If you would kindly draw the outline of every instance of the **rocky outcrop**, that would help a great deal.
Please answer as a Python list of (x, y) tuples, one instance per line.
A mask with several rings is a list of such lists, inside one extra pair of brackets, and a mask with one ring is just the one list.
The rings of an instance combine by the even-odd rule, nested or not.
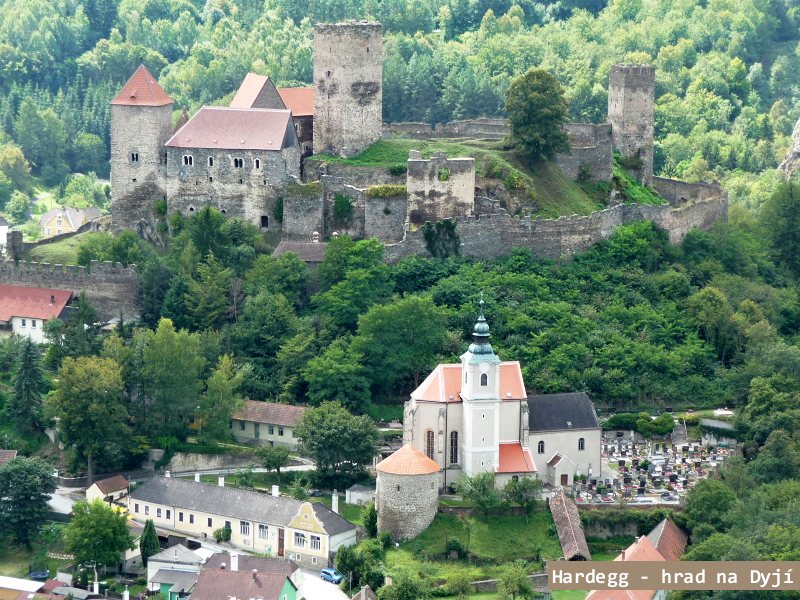
[(792, 144), (779, 168), (782, 171), (788, 176), (790, 176), (800, 171), (800, 121), (799, 119), (793, 131), (792, 138)]

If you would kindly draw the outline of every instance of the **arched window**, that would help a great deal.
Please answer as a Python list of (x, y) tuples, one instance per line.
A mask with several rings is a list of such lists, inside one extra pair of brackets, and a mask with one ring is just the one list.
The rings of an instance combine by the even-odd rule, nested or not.
[(578, 450), (580, 451), (584, 451), (585, 449), (585, 439), (583, 438), (579, 438), (578, 443)]
[(537, 450), (538, 454), (544, 454), (545, 450), (545, 446), (544, 441), (539, 441), (537, 446)]
[(243, 159), (241, 158), (234, 158), (233, 160), (233, 164), (234, 168), (243, 168)]
[(434, 458), (435, 440), (435, 433), (431, 430), (427, 430), (425, 436), (426, 434), (425, 452), (428, 457), (432, 459)]
[(213, 167), (214, 165), (214, 161), (213, 157), (209, 156), (208, 159), (208, 165), (209, 167)]
[(458, 432), (453, 430), (450, 434), (450, 463), (454, 464), (458, 463)]
[(254, 161), (254, 165), (255, 169), (260, 169), (260, 159), (256, 158)]
[(183, 164), (186, 166), (192, 166), (193, 164), (193, 156), (191, 155), (183, 155)]
[(488, 385), (488, 375), (484, 373), (485, 374), (481, 374), (480, 381), (480, 385), (485, 387), (486, 386)]

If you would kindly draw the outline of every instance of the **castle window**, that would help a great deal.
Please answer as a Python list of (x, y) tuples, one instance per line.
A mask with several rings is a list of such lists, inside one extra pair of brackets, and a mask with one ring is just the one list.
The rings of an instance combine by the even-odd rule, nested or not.
[(538, 454), (544, 454), (545, 450), (545, 446), (544, 441), (539, 441), (537, 446), (537, 450)]
[(452, 431), (450, 435), (450, 463), (454, 464), (458, 463), (458, 431)]
[(435, 438), (435, 433), (431, 430), (427, 430), (425, 436), (426, 434), (425, 452), (428, 457), (432, 459), (434, 458)]
[(211, 176), (210, 175), (208, 179), (209, 183), (213, 183), (213, 177)]
[(139, 161), (139, 157), (138, 152), (132, 152), (131, 155), (131, 162), (137, 162)]
[(233, 164), (234, 168), (243, 168), (243, 159), (241, 158), (234, 158), (233, 160)]
[(209, 167), (213, 167), (214, 165), (214, 161), (213, 157), (209, 156), (208, 159), (208, 165)]
[(239, 179), (239, 183), (241, 184), (243, 183), (243, 179)]
[(264, 230), (269, 228), (269, 217), (266, 215), (261, 215), (260, 219), (260, 223), (261, 229), (265, 229)]
[(226, 214), (226, 209), (221, 209), (220, 212), (222, 214)]
[(137, 178), (132, 178), (132, 182), (134, 183), (137, 182)]
[(485, 374), (481, 374), (480, 383), (480, 385), (484, 387), (489, 385), (488, 384), (488, 375), (484, 373)]
[(254, 168), (256, 169), (260, 169), (260, 159), (254, 159)]
[(189, 206), (188, 210), (190, 211), (188, 212), (194, 212), (195, 210), (194, 206)]
[(193, 164), (193, 156), (189, 155), (183, 155), (183, 164), (186, 166), (192, 166)]
[(585, 442), (584, 438), (579, 438), (578, 443), (578, 450), (580, 451), (584, 451), (585, 449)]
[(267, 181), (265, 178), (263, 181), (263, 185), (267, 186), (265, 185), (267, 185)]

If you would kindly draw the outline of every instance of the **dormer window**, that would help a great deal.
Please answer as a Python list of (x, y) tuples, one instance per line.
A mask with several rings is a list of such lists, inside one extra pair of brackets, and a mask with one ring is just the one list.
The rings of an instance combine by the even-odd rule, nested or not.
[(139, 162), (139, 156), (138, 152), (132, 152), (130, 158), (131, 162), (134, 163)]
[(486, 373), (482, 373), (480, 379), (480, 384), (483, 388), (484, 387), (488, 386), (488, 376)]
[(233, 164), (234, 168), (243, 168), (243, 159), (241, 158), (234, 158), (233, 160)]
[(183, 155), (183, 162), (184, 166), (192, 166), (193, 164), (193, 156), (189, 155)]

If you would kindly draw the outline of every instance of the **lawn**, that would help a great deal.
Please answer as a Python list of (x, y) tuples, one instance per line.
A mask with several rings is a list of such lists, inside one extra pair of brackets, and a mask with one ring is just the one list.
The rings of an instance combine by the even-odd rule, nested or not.
[[(21, 578), (27, 578), (29, 570), (29, 566), (33, 565), (38, 558), (41, 547), (34, 544), (32, 550), (28, 550), (20, 546), (12, 545), (6, 538), (0, 538), (0, 576), (5, 576)], [(49, 558), (45, 558), (45, 563), (50, 572), (51, 577), (55, 577), (55, 574), (58, 568), (68, 563), (68, 560)], [(50, 548), (56, 552), (61, 552), (58, 543)], [(40, 565), (36, 564), (37, 570)]]
[(77, 264), (77, 250), (86, 233), (84, 233), (49, 244), (42, 244), (32, 249), (29, 253), (29, 259), (33, 261), (44, 262), (54, 264), (73, 265)]

